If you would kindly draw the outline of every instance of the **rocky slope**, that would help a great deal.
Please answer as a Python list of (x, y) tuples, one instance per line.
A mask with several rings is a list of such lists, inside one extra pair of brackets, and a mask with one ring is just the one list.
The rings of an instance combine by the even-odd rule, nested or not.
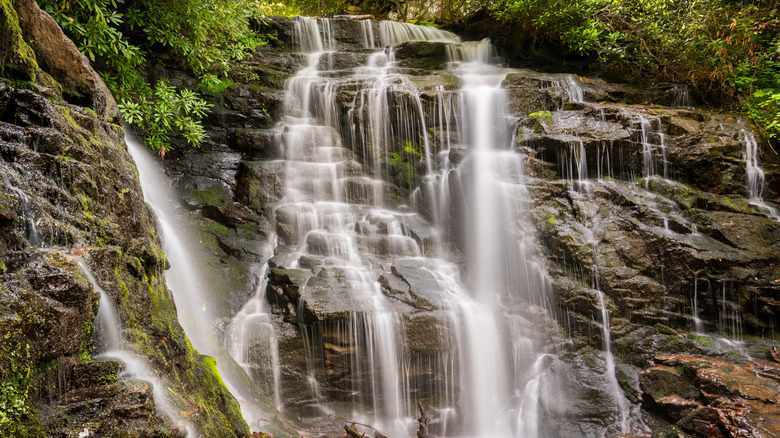
[[(222, 384), (212, 359), (200, 355), (192, 348), (177, 322), (176, 308), (162, 278), (166, 266), (154, 217), (144, 202), (133, 163), (124, 144), (124, 133), (116, 103), (87, 61), (48, 15), (42, 12), (33, 0), (0, 1), (0, 31), (3, 43), (0, 52), (0, 315), (0, 433), (4, 436), (183, 436), (186, 420), (206, 437), (243, 436), (249, 432), (235, 401)], [(75, 261), (82, 258), (119, 310), (126, 350), (142, 356), (155, 371), (163, 376), (171, 404), (178, 413), (176, 422), (157, 412), (150, 383), (132, 378), (118, 361), (92, 359), (98, 352), (94, 334), (99, 295)]]

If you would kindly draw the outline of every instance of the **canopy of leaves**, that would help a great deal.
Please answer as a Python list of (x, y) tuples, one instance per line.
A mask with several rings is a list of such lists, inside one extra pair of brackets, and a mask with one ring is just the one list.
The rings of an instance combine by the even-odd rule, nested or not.
[(739, 1), (731, 0), (502, 0), (492, 5), (493, 14), (503, 20), (518, 23), (537, 38), (557, 42), (570, 50), (595, 57), (601, 61), (657, 79), (691, 84), (718, 104), (738, 101), (769, 138), (780, 136), (780, 52), (780, 9), (778, 0)]
[(249, 51), (264, 42), (249, 27), (250, 18), (257, 16), (260, 5), (258, 1), (248, 0), (39, 0), (40, 6), (49, 12), (88, 57), (121, 103), (120, 108), (127, 121), (139, 127), (149, 146), (163, 153), (169, 147), (168, 136), (179, 131), (192, 144), (197, 146), (205, 138), (200, 122), (207, 105), (197, 94), (190, 92), (176, 92), (167, 84), (150, 84), (141, 72), (146, 65), (155, 60), (153, 53), (161, 48), (174, 54), (181, 66), (212, 83), (216, 76), (224, 75), (230, 70), (232, 62), (243, 59)]

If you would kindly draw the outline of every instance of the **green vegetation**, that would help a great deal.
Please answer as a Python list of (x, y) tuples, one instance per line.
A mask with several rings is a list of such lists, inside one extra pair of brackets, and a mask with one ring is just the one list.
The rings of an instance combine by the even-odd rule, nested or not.
[(536, 111), (538, 112), (533, 112), (529, 114), (529, 117), (538, 118), (550, 118), (553, 114), (549, 111)]
[(205, 132), (199, 121), (204, 116), (209, 105), (193, 91), (185, 89), (178, 91), (165, 80), (159, 80), (150, 95), (141, 95), (137, 101), (127, 100), (118, 105), (126, 121), (141, 128), (145, 135), (146, 144), (154, 150), (159, 150), (162, 156), (169, 147), (168, 139), (171, 131), (179, 131), (190, 144), (199, 145), (205, 138)]
[(223, 84), (221, 77), (227, 76), (236, 62), (244, 59), (251, 50), (265, 42), (249, 28), (250, 19), (257, 18), (258, 3), (250, 0), (185, 0), (181, 1), (99, 0), (40, 0), (41, 7), (49, 12), (90, 60), (120, 102), (120, 108), (126, 120), (139, 128), (149, 147), (163, 155), (170, 147), (169, 136), (178, 132), (192, 145), (198, 146), (205, 137), (200, 121), (208, 106), (196, 92), (188, 90), (177, 91), (166, 81), (150, 81), (142, 71), (158, 62), (160, 49), (172, 53), (177, 64), (197, 75), (203, 84), (202, 90), (210, 91)]
[(771, 0), (748, 1), (718, 0), (502, 0), (491, 6), (492, 14), (501, 20), (514, 23), (535, 40), (559, 44), (565, 48), (610, 64), (629, 74), (641, 74), (652, 79), (684, 83), (694, 86), (711, 104), (730, 104), (738, 101), (766, 137), (776, 139), (780, 134), (780, 22), (778, 2)]
[(390, 175), (400, 187), (410, 189), (415, 186), (415, 178), (417, 174), (416, 169), (417, 163), (421, 162), (422, 153), (418, 149), (418, 147), (410, 141), (406, 141), (400, 152), (392, 152), (387, 158), (387, 162), (389, 166)]
[(28, 396), (28, 384), (31, 374), (29, 362), (30, 352), (29, 344), (22, 346), (17, 344), (15, 348), (2, 356), (9, 359), (6, 363), (0, 366), (0, 432), (7, 431), (16, 424), (20, 422), (22, 417), (28, 414), (28, 408), (26, 404)]
[(19, 22), (12, 0), (0, 0), (0, 41), (4, 41), (0, 46), (0, 72), (9, 74), (16, 79), (35, 80), (39, 69), (33, 51), (22, 38)]

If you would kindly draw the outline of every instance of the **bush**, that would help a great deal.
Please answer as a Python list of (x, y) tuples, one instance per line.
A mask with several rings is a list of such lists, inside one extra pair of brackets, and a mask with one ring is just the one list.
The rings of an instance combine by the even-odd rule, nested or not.
[(120, 102), (120, 108), (127, 122), (136, 125), (140, 130), (148, 146), (164, 155), (169, 146), (168, 136), (179, 131), (191, 145), (198, 146), (205, 137), (200, 121), (208, 106), (195, 92), (184, 90), (176, 92), (168, 83), (151, 83), (139, 72), (153, 57), (152, 52), (162, 47), (174, 54), (180, 65), (210, 83), (220, 76), (226, 76), (236, 62), (244, 59), (248, 52), (265, 42), (262, 36), (257, 36), (249, 27), (249, 18), (255, 18), (259, 5), (257, 1), (242, 0), (39, 0), (41, 7), (48, 11), (87, 56)]
[(641, 74), (655, 79), (689, 84), (695, 87), (714, 104), (739, 102), (769, 138), (776, 137), (780, 132), (777, 116), (780, 81), (780, 23), (777, 1), (683, 0), (501, 0), (492, 7), (493, 14), (502, 20), (518, 23), (535, 38), (556, 42), (568, 49), (614, 65), (628, 73)]

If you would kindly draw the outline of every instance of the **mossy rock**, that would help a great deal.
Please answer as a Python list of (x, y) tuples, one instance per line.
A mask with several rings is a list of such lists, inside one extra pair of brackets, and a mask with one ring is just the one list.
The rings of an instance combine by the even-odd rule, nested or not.
[(19, 22), (18, 15), (11, 0), (0, 0), (0, 39), (3, 43), (0, 47), (0, 72), (13, 78), (31, 81), (35, 82), (39, 69), (38, 64), (36, 60), (34, 52), (24, 40)]

